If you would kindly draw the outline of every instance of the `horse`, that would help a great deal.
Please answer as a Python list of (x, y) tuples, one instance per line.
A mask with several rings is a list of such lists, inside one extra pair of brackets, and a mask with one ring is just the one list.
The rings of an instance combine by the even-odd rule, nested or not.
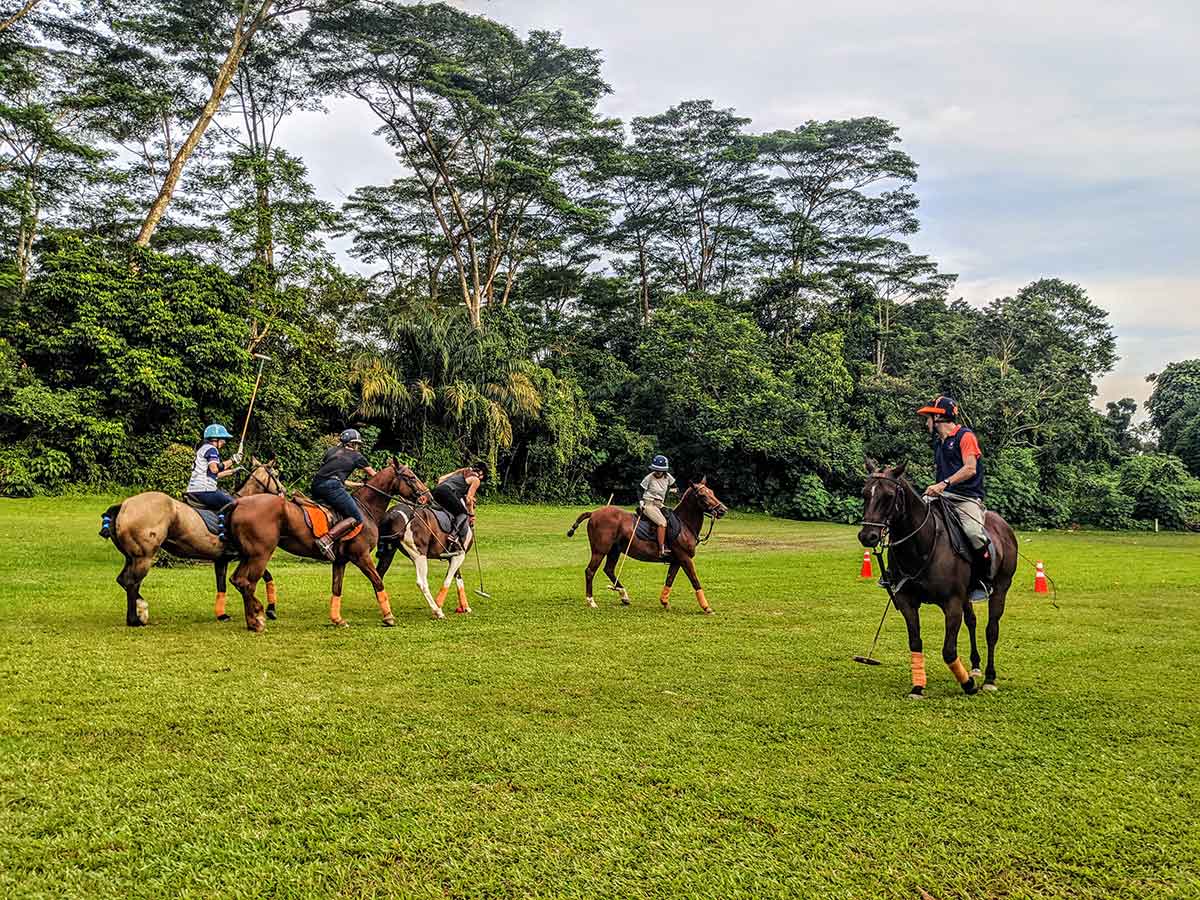
[[(999, 625), (1017, 564), (1017, 542), (1013, 530), (1001, 516), (989, 510), (983, 523), (991, 538), (995, 554), (993, 582), (986, 633), (988, 655), (986, 673), (979, 672), (980, 657), (976, 640), (976, 616), (968, 597), (974, 567), (957, 554), (931, 503), (925, 501), (904, 476), (907, 464), (882, 468), (868, 459), (866, 466), (867, 476), (863, 489), (864, 517), (858, 537), (864, 548), (876, 548), (886, 539), (889, 556), (887, 578), (894, 583), (891, 600), (906, 622), (911, 660), (912, 686), (908, 697), (922, 700), (926, 683), (918, 607), (925, 602), (942, 608), (945, 624), (942, 658), (968, 696), (977, 692), (974, 678), (984, 676), (983, 691), (996, 691), (995, 647), (999, 636)], [(957, 644), (959, 629), (965, 619), (970, 638), (972, 671), (968, 672), (959, 658)]]
[[(226, 610), (226, 576), (232, 549), (218, 537), (212, 534), (195, 508), (164, 493), (151, 491), (138, 494), (108, 508), (102, 515), (101, 537), (110, 539), (125, 557), (125, 565), (115, 580), (127, 594), (127, 625), (131, 627), (145, 626), (149, 621), (149, 605), (140, 593), (140, 587), (160, 549), (187, 559), (213, 560), (217, 585), (213, 613), (220, 622), (229, 620)], [(235, 496), (240, 498), (261, 494), (283, 494), (284, 488), (273, 460), (264, 463), (252, 458), (250, 475)], [(272, 576), (264, 570), (264, 578), (267, 582), (268, 616), (275, 619), (276, 592)]]
[[(263, 610), (255, 594), (256, 586), (276, 548), (280, 547), (297, 556), (327, 561), (306, 519), (303, 508), (298, 500), (261, 495), (242, 499), (234, 509), (229, 527), (240, 551), (241, 560), (231, 579), (243, 597), (247, 628), (258, 633), (265, 629)], [(343, 626), (348, 624), (341, 614), (341, 594), (345, 567), (352, 561), (372, 583), (384, 626), (394, 626), (395, 622), (382, 578), (371, 559), (371, 553), (378, 541), (380, 524), (391, 500), (400, 498), (427, 503), (430, 491), (411, 469), (392, 458), (388, 464), (360, 487), (354, 499), (365, 516), (361, 530), (343, 538), (335, 545), (329, 615), (332, 625)]]
[[(475, 539), (474, 528), (469, 525), (461, 544), (451, 550), (451, 533), (442, 528), (433, 509), (402, 502), (389, 510), (380, 526), (380, 542), (377, 557), (377, 568), (381, 577), (388, 571), (398, 549), (414, 564), (417, 585), (435, 619), (445, 619), (443, 607), (452, 580), (457, 584), (458, 603), (456, 613), (470, 615), (471, 611), (460, 569)], [(447, 573), (436, 598), (431, 594), (428, 582), (428, 563), (431, 558), (448, 561)]]
[(644, 562), (669, 563), (669, 568), (660, 599), (663, 609), (669, 609), (669, 598), (677, 572), (682, 567), (692, 585), (700, 607), (707, 616), (713, 614), (695, 570), (694, 555), (699, 544), (704, 516), (717, 520), (728, 511), (702, 478), (699, 482), (691, 483), (681, 496), (674, 512), (683, 527), (672, 543), (668, 557), (660, 557), (655, 536), (645, 539), (634, 536), (636, 516), (627, 510), (611, 505), (581, 514), (567, 532), (567, 538), (572, 537), (580, 524), (586, 520), (591, 552), (591, 558), (585, 570), (586, 602), (589, 608), (597, 608), (593, 595), (593, 579), (602, 559), (608, 558), (603, 568), (614, 589), (620, 593), (622, 605), (630, 605), (629, 594), (616, 576), (616, 565), (622, 553)]

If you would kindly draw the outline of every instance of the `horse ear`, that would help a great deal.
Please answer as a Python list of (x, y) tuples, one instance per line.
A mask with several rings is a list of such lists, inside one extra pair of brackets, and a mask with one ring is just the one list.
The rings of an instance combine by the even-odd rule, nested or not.
[(864, 459), (865, 470), (868, 475), (876, 473), (879, 469), (879, 463), (869, 456)]
[(892, 477), (899, 478), (904, 475), (907, 467), (907, 461), (905, 461), (896, 466), (892, 471)]
[(705, 473), (701, 478), (698, 484), (702, 486), (706, 486), (707, 481), (707, 477)]
[(395, 470), (399, 471), (401, 467), (399, 461), (395, 455), (391, 455), (389, 459), (390, 464)]
[(276, 468), (277, 456), (272, 458), (267, 465), (268, 468)]
[(250, 459), (251, 468), (258, 468), (260, 464), (256, 456), (253, 453)]

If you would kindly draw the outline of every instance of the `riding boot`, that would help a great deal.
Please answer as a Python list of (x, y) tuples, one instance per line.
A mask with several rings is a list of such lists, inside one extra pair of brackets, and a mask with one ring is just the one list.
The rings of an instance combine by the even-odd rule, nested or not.
[(448, 539), (447, 550), (450, 552), (455, 552), (463, 548), (465, 537), (465, 529), (468, 519), (468, 514), (459, 514), (455, 516)]
[(660, 559), (669, 556), (669, 552), (666, 548), (666, 535), (667, 529), (665, 525), (656, 526), (657, 534), (657, 539)]
[(992, 591), (991, 571), (992, 563), (992, 553), (990, 540), (984, 547), (974, 550), (974, 562), (971, 588), (968, 598), (969, 602), (979, 602), (989, 598)]
[(335, 560), (335, 544), (343, 535), (354, 528), (359, 523), (352, 517), (347, 517), (338, 521), (326, 534), (317, 540), (318, 547), (329, 561)]

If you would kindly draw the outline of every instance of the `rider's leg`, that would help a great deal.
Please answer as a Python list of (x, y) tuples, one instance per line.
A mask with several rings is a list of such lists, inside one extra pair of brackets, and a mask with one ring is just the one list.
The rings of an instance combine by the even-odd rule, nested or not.
[(645, 503), (642, 512), (646, 519), (656, 526), (658, 547), (660, 557), (665, 557), (669, 554), (666, 548), (666, 530), (667, 522), (664, 515), (659, 507), (651, 503)]
[(991, 583), (992, 551), (990, 539), (984, 526), (985, 511), (981, 503), (973, 498), (948, 497), (951, 506), (957, 515), (974, 553), (974, 573), (968, 599), (973, 602), (984, 600), (991, 594)]
[(326, 503), (343, 517), (331, 527), (328, 533), (317, 540), (318, 545), (324, 555), (331, 560), (335, 559), (334, 546), (341, 537), (363, 521), (362, 514), (357, 504), (340, 482), (331, 479), (314, 486), (314, 496), (321, 501)]

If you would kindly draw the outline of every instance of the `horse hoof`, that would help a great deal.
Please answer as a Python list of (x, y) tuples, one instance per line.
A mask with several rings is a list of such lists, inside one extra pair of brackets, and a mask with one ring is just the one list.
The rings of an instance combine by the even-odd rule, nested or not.
[(704, 608), (704, 615), (709, 616), (715, 615), (715, 611), (711, 608)]
[(926, 699), (925, 695), (921, 693), (910, 692), (907, 696), (907, 699), (910, 700), (920, 701)]
[(137, 618), (127, 618), (127, 627), (144, 627), (147, 623)]
[(621, 597), (621, 606), (627, 606), (631, 605), (631, 600), (627, 597)]
[(976, 678), (983, 678), (983, 673), (978, 667), (974, 667), (969, 673), (971, 677)]
[(271, 620), (276, 620), (277, 618), (276, 609), (274, 604), (268, 606), (266, 613), (266, 617)]
[(228, 614), (223, 614), (216, 617), (218, 622), (223, 622), (230, 621), (232, 617)]
[(593, 598), (588, 598), (586, 604), (588, 608), (595, 609), (599, 607)]
[(981, 689), (985, 692), (994, 692), (998, 691), (998, 685), (989, 682), (984, 684)]
[(973, 679), (969, 678), (962, 686), (964, 693), (969, 696), (973, 696), (978, 692), (978, 688)]
[(348, 621), (342, 618), (335, 619), (331, 619), (330, 624), (333, 627), (348, 627), (349, 624)]
[(393, 627), (396, 625), (396, 621), (393, 615), (389, 615), (382, 618), (382, 627)]
[(441, 609), (437, 609), (434, 614), (434, 618), (437, 620), (444, 620), (446, 617), (444, 611)]

